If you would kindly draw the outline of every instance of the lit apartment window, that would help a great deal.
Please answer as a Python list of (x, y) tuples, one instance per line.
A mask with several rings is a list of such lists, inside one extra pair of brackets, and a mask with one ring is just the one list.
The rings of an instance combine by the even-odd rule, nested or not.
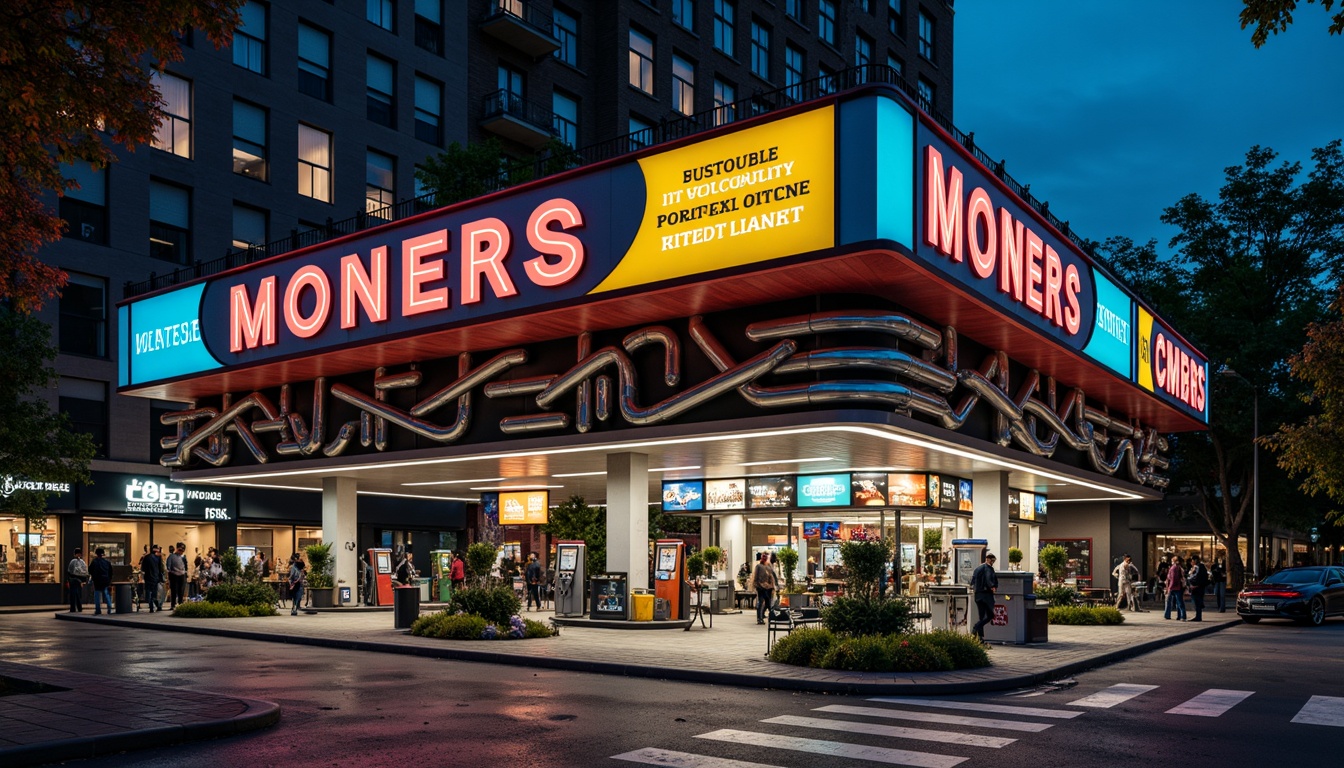
[(298, 193), (303, 196), (330, 203), (332, 199), (331, 176), (331, 134), (321, 130), (300, 124), (298, 128)]
[(803, 17), (803, 0), (786, 0), (785, 11), (787, 15), (797, 21), (801, 21)]
[(672, 16), (673, 22), (686, 29), (693, 30), (694, 26), (694, 0), (672, 0)]
[(552, 108), (555, 132), (560, 140), (571, 147), (578, 147), (578, 104), (577, 100), (556, 90), (553, 94), (553, 101)]
[(888, 0), (888, 27), (891, 34), (899, 37), (902, 35), (903, 23), (903, 0)]
[(921, 108), (928, 112), (933, 112), (935, 101), (935, 86), (922, 77), (918, 79), (916, 86)]
[(922, 10), (919, 19), (919, 55), (932, 62), (935, 57), (935, 26), (934, 19)]
[(417, 139), (438, 146), (442, 144), (442, 87), (439, 83), (417, 75), (415, 81), (415, 134)]
[(394, 158), (369, 149), (366, 154), (366, 212), (377, 218), (390, 219), (395, 196), (394, 169), (395, 163)]
[(392, 62), (370, 53), (366, 60), (367, 119), (372, 122), (389, 127), (395, 127), (394, 89), (395, 77), (395, 68)]
[(158, 181), (150, 181), (150, 236), (149, 253), (153, 258), (179, 264), (189, 263), (190, 239), (190, 194), (187, 189)]
[(789, 44), (785, 51), (785, 80), (786, 92), (791, 99), (799, 101), (802, 97), (801, 84), (804, 78), (805, 66), (805, 52)]
[(715, 0), (714, 13), (714, 47), (731, 57), (734, 56), (735, 16), (736, 10), (734, 0)]
[(395, 19), (394, 4), (393, 0), (366, 0), (366, 20), (388, 31), (394, 31), (395, 27), (394, 21)]
[(261, 181), (268, 181), (267, 130), (267, 113), (265, 109), (246, 102), (235, 100), (233, 106), (233, 169), (234, 173)]
[(191, 155), (191, 82), (168, 73), (157, 73), (152, 74), (152, 81), (157, 87), (162, 97), (162, 120), (156, 131), (150, 146), (190, 160)]
[(441, 54), (443, 49), (442, 12), (442, 0), (415, 0), (415, 46), (435, 54)]
[(693, 64), (679, 56), (674, 55), (672, 61), (673, 66), (672, 93), (673, 109), (684, 115), (690, 115), (694, 113), (694, 90), (695, 74)]
[(629, 32), (629, 84), (651, 95), (654, 93), (654, 44), (651, 38), (631, 28)]
[(87, 242), (106, 245), (108, 228), (107, 205), (107, 169), (94, 170), (89, 163), (79, 162), (61, 165), (62, 176), (77, 181), (79, 189), (69, 189), (59, 200), (59, 215), (67, 224), (65, 238), (73, 237)]
[(59, 332), (58, 336), (59, 352), (64, 353), (103, 358), (107, 357), (107, 282), (105, 278), (73, 272), (69, 272), (67, 285), (62, 289), (59, 302)]
[(232, 48), (232, 58), (234, 64), (262, 75), (266, 74), (267, 8), (264, 4), (250, 0), (239, 9), (241, 22), (234, 34)]
[(821, 40), (834, 46), (836, 42), (836, 6), (834, 0), (818, 0), (818, 35)]
[(653, 141), (653, 128), (652, 123), (630, 115), (628, 124), (630, 137), (629, 138), (631, 149), (638, 149), (650, 145)]
[(735, 89), (733, 85), (722, 80), (715, 78), (714, 87), (714, 125), (718, 126), (732, 122), (735, 118)]
[(754, 73), (768, 81), (770, 77), (770, 29), (759, 22), (753, 21), (751, 29), (751, 66)]
[(578, 38), (579, 30), (577, 17), (570, 13), (557, 7), (553, 12), (553, 36), (560, 42), (560, 46), (553, 54), (555, 58), (573, 66), (578, 66)]
[(233, 210), (232, 247), (239, 250), (261, 247), (267, 243), (267, 212), (244, 205), (235, 204)]
[(323, 101), (331, 101), (331, 36), (326, 32), (300, 22), (298, 26), (298, 51), (297, 56), (298, 74), (297, 85), (300, 92)]
[(62, 376), (58, 384), (58, 409), (68, 416), (70, 427), (73, 432), (88, 434), (97, 447), (96, 458), (107, 458), (108, 431), (107, 382)]

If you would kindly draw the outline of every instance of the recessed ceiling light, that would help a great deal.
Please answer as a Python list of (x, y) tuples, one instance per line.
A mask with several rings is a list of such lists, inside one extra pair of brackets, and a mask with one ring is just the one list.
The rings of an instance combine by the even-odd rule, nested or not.
[(663, 472), (680, 471), (701, 469), (701, 465), (687, 465), (685, 466), (662, 467), (654, 468), (650, 468), (648, 472)]
[(781, 460), (746, 462), (742, 462), (737, 465), (741, 466), (757, 466), (781, 464), (793, 464), (821, 462), (834, 460), (832, 457), (816, 457), (814, 458), (805, 458)]
[(491, 486), (473, 487), (468, 490), (474, 491), (518, 491), (565, 488), (565, 485), (554, 485), (533, 484), (529, 485), (509, 486)]
[(403, 483), (402, 486), (424, 486), (479, 483), (484, 482), (489, 483), (503, 481), (508, 478), (503, 477), (494, 477), (490, 478), (464, 479), (436, 481), (432, 481), (409, 483)]
[(584, 477), (589, 476), (599, 476), (606, 475), (607, 471), (594, 471), (590, 472), (566, 473), (554, 474), (550, 477), (557, 478)]

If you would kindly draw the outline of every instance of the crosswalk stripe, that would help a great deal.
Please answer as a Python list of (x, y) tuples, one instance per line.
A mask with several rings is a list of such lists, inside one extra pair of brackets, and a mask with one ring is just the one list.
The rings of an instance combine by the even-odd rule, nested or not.
[(1167, 710), (1165, 714), (1173, 714), (1212, 717), (1220, 716), (1245, 699), (1252, 695), (1254, 691), (1245, 691), (1222, 689), (1210, 689), (1182, 704)]
[(652, 765), (669, 766), (676, 768), (779, 768), (771, 765), (662, 749), (646, 748), (613, 756), (613, 759)]
[(1024, 732), (1039, 732), (1053, 727), (1054, 723), (1043, 723), (963, 716), (946, 714), (884, 708), (841, 705), (828, 705), (814, 710), (826, 712), (944, 724), (991, 728)]
[(1294, 723), (1311, 724), (1344, 727), (1344, 698), (1313, 695), (1308, 702), (1290, 722)]
[(989, 704), (975, 702), (899, 697), (874, 697), (867, 700), (877, 702), (962, 710), (1059, 719), (1072, 719), (1084, 713), (1076, 711)]
[(698, 735), (696, 738), (795, 751), (830, 756), (864, 760), (888, 764), (914, 766), (918, 768), (951, 768), (969, 759), (963, 757), (864, 745), (728, 729), (723, 729)]
[(784, 715), (760, 721), (765, 723), (815, 728), (898, 738), (939, 742), (940, 743), (993, 748), (1000, 748), (1014, 743), (1017, 739), (1009, 738), (886, 725), (800, 716)]
[(1157, 685), (1117, 684), (1083, 698), (1067, 703), (1071, 706), (1077, 706), (1099, 708), (1110, 708), (1149, 691), (1156, 689)]

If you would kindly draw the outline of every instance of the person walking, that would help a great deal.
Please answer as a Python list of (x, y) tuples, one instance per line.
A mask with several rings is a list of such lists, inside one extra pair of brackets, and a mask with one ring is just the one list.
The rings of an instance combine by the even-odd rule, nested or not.
[(82, 592), (84, 583), (89, 580), (89, 572), (87, 564), (82, 557), (82, 549), (76, 548), (73, 552), (72, 558), (67, 565), (67, 585), (69, 596), (70, 612), (82, 612)]
[(1186, 621), (1186, 610), (1184, 604), (1184, 593), (1186, 586), (1186, 580), (1180, 557), (1174, 556), (1167, 570), (1166, 585), (1167, 592), (1164, 615), (1164, 619), (1169, 620), (1174, 610), (1177, 614), (1178, 621)]
[(1210, 580), (1208, 568), (1202, 563), (1202, 557), (1196, 553), (1191, 556), (1190, 560), (1191, 564), (1187, 576), (1190, 591), (1195, 614), (1192, 621), (1201, 621), (1205, 605), (1205, 593)]
[(984, 633), (984, 627), (992, 621), (994, 606), (994, 597), (998, 584), (997, 576), (994, 568), (996, 561), (996, 556), (992, 553), (987, 553), (982, 564), (973, 571), (971, 579), (971, 586), (979, 618), (973, 629), (973, 634), (983, 643), (985, 642)]
[(149, 612), (162, 611), (162, 601), (159, 595), (159, 587), (164, 578), (164, 567), (160, 554), (160, 549), (159, 545), (154, 545), (149, 552), (142, 556), (140, 564), (145, 600), (149, 607)]
[(165, 569), (167, 574), (170, 597), (170, 609), (174, 609), (180, 603), (185, 602), (186, 595), (187, 560), (185, 556), (185, 543), (179, 542), (168, 556), (165, 563)]
[(536, 553), (529, 553), (529, 561), (525, 573), (525, 578), (527, 590), (527, 609), (531, 610), (534, 601), (538, 611), (542, 609), (540, 589), (542, 584), (543, 572)]
[(291, 615), (296, 615), (302, 600), (306, 577), (306, 568), (299, 554), (295, 553), (290, 557), (287, 583), (291, 597)]
[(95, 549), (95, 559), (88, 565), (90, 577), (92, 580), (94, 593), (95, 615), (102, 615), (101, 604), (106, 601), (108, 615), (112, 614), (113, 605), (111, 600), (110, 587), (113, 575), (112, 564), (104, 557), (105, 551), (102, 547)]
[(1142, 610), (1140, 605), (1136, 586), (1140, 579), (1139, 571), (1133, 563), (1130, 555), (1127, 553), (1122, 556), (1122, 562), (1117, 565), (1112, 574), (1117, 580), (1117, 599), (1115, 607), (1118, 611), (1124, 603), (1128, 603), (1130, 612), (1138, 612)]
[(455, 592), (463, 587), (465, 583), (465, 565), (460, 551), (454, 553), (454, 558), (452, 563), (450, 572), (453, 592)]
[(1227, 572), (1224, 557), (1218, 556), (1210, 569), (1210, 578), (1216, 602), (1217, 611), (1222, 614), (1226, 609), (1226, 588)]
[(766, 553), (761, 553), (753, 572), (757, 601), (756, 611), (758, 624), (764, 624), (766, 612), (773, 606), (773, 594), (777, 584), (774, 570), (770, 567)]

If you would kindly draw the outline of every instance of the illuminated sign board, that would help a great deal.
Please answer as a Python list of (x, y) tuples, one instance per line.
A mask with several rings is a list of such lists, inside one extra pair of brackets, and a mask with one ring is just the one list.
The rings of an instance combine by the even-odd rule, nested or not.
[(705, 485), (706, 509), (711, 511), (726, 510), (741, 510), (746, 508), (745, 479), (738, 478), (725, 480), (706, 480)]
[(662, 486), (662, 508), (663, 512), (698, 511), (704, 509), (704, 499), (705, 489), (703, 480), (693, 481), (663, 481)]
[(1045, 524), (1047, 520), (1047, 511), (1048, 499), (1046, 495), (1030, 492), (1010, 489), (1008, 496), (1009, 511), (1008, 516), (1010, 520)]
[(536, 491), (506, 492), (499, 493), (499, 524), (504, 525), (531, 524), (544, 524), (548, 522), (549, 493), (543, 489)]
[(1035, 517), (1037, 523), (1044, 524), (1047, 522), (1048, 510), (1048, 500), (1046, 496), (1037, 494), (1035, 497)]
[(236, 519), (236, 489), (213, 486), (176, 483), (164, 477), (97, 472), (93, 474), (93, 483), (79, 488), (79, 507), (90, 512), (108, 512), (130, 517), (176, 518), (210, 522), (217, 521), (231, 521)]
[(794, 478), (790, 476), (776, 476), (772, 477), (755, 477), (747, 479), (749, 507), (755, 509), (788, 508), (796, 506), (796, 488)]
[(1134, 345), (1133, 310), (1136, 304), (1124, 291), (1099, 272), (1094, 272), (1096, 291), (1096, 312), (1091, 338), (1084, 349), (1084, 353), (1127, 379), (1131, 379), (1134, 355)]
[(890, 474), (888, 478), (888, 503), (894, 506), (919, 507), (927, 507), (929, 503), (927, 476), (923, 474)]
[(1208, 362), (1182, 341), (1164, 324), (1140, 306), (1138, 310), (1138, 332), (1136, 352), (1136, 381), (1142, 388), (1207, 423), (1208, 419)]
[(885, 506), (887, 502), (888, 476), (884, 473), (856, 473), (851, 475), (851, 498), (854, 506)]
[(825, 474), (823, 475), (806, 475), (797, 477), (798, 489), (798, 508), (820, 507), (850, 506), (851, 477), (847, 474)]

